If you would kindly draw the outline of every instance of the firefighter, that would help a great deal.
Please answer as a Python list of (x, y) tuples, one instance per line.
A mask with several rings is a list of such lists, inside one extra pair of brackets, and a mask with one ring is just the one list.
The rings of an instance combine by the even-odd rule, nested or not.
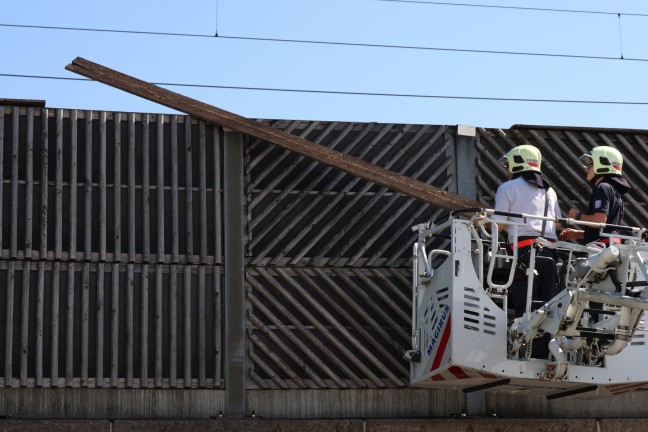
[[(508, 181), (500, 185), (497, 191), (495, 201), (495, 211), (501, 211), (546, 216), (550, 218), (556, 218), (561, 217), (561, 211), (559, 207), (556, 193), (541, 172), (541, 165), (542, 159), (540, 151), (532, 145), (526, 144), (515, 147), (498, 160), (507, 170)], [(509, 244), (512, 249), (513, 242), (517, 242), (518, 250), (518, 257), (527, 259), (531, 248), (536, 238), (541, 237), (554, 241), (557, 239), (556, 231), (558, 226), (552, 221), (544, 221), (537, 219), (529, 219), (526, 224), (518, 227), (518, 239), (513, 238), (513, 225), (498, 225), (498, 229), (507, 231)], [(555, 271), (544, 272), (540, 267), (546, 267), (546, 260), (538, 260), (536, 267), (538, 275), (534, 284), (538, 292), (534, 294), (534, 299), (548, 301), (551, 297), (555, 276)], [(524, 314), (526, 303), (526, 280), (520, 280), (519, 286), (511, 286), (513, 305), (517, 316)], [(500, 220), (509, 220), (519, 222), (525, 222), (521, 219), (497, 215), (493, 215), (492, 219), (496, 222)], [(555, 258), (553, 251), (545, 248), (537, 255), (551, 258)], [(551, 262), (550, 266), (554, 267), (556, 262)]]
[[(621, 225), (623, 221), (624, 209), (623, 195), (632, 189), (622, 174), (623, 158), (620, 152), (611, 146), (597, 146), (588, 153), (582, 155), (579, 159), (586, 171), (586, 178), (593, 188), (589, 203), (588, 212), (585, 214), (573, 208), (569, 210), (569, 217), (576, 220), (599, 223), (606, 223), (616, 225)], [(560, 239), (565, 240), (583, 239), (585, 243), (596, 241), (610, 246), (610, 240), (614, 243), (621, 241), (617, 238), (600, 237), (600, 229), (587, 227), (584, 229), (566, 228), (561, 232)], [(595, 311), (602, 309), (602, 303), (590, 302), (591, 318), (594, 323), (600, 320), (600, 313)], [(618, 232), (612, 227), (605, 227), (602, 232), (613, 233)]]
[[(623, 224), (624, 208), (623, 195), (632, 189), (622, 174), (623, 158), (620, 152), (613, 147), (605, 146), (600, 146), (592, 149), (589, 153), (582, 155), (579, 159), (586, 170), (586, 179), (592, 184), (593, 188), (587, 213), (583, 213), (576, 209), (570, 209), (569, 218), (583, 221), (619, 225)], [(561, 232), (560, 239), (569, 240), (584, 239), (585, 243), (596, 241), (609, 245), (610, 241), (609, 237), (600, 238), (600, 230), (596, 228), (577, 229), (573, 228), (566, 228)], [(618, 232), (612, 227), (606, 227), (602, 232), (609, 233)], [(619, 242), (617, 238), (613, 238), (612, 242)]]
[[(550, 218), (560, 218), (561, 214), (556, 193), (541, 172), (542, 157), (540, 151), (532, 145), (526, 144), (515, 147), (503, 156), (499, 161), (507, 170), (507, 180), (497, 188), (494, 211), (501, 211), (546, 216)], [(557, 224), (552, 220), (528, 219), (525, 225), (518, 226), (518, 238), (513, 238), (513, 225), (498, 224), (498, 231), (507, 230), (508, 242), (511, 249), (516, 241), (518, 249), (518, 261), (522, 269), (517, 271), (515, 278), (510, 288), (511, 298), (516, 317), (521, 317), (526, 309), (528, 278), (525, 270), (529, 263), (529, 256), (536, 238), (541, 237), (555, 242), (557, 238)], [(536, 250), (536, 263), (535, 267), (532, 299), (542, 304), (552, 298), (556, 279), (556, 257), (554, 249), (544, 248)], [(549, 355), (548, 346), (549, 338), (543, 338), (533, 343), (533, 357), (546, 359)], [(524, 222), (522, 219), (494, 214), (491, 218), (496, 222), (509, 220), (517, 222)]]

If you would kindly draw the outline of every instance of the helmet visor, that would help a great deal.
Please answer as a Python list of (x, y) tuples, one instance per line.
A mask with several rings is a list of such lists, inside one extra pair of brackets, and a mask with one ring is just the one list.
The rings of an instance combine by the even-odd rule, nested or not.
[(498, 163), (502, 165), (504, 168), (508, 169), (509, 165), (509, 164), (508, 160), (506, 156), (502, 156), (498, 161)]
[(579, 161), (582, 166), (586, 169), (587, 169), (592, 166), (593, 166), (593, 161), (591, 155), (587, 154), (584, 154), (578, 158)]

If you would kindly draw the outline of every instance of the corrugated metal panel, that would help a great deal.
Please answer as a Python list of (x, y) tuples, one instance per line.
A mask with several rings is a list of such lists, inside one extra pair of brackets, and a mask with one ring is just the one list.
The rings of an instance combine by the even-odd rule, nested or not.
[(0, 189), (2, 210), (0, 241), (1, 249), (0, 278), (6, 281), (5, 295), (0, 296), (0, 323), (4, 323), (0, 361), (4, 366), (4, 386), (168, 387), (217, 387), (221, 386), (220, 342), (220, 306), (221, 252), (220, 129), (193, 122), (187, 116), (162, 116), (7, 107), (0, 107), (0, 149), (3, 185)]

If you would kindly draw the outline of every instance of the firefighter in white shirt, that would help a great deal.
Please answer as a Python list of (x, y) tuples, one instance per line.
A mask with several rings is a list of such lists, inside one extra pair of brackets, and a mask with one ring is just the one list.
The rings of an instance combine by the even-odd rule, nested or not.
[[(545, 177), (541, 174), (541, 165), (542, 159), (540, 151), (532, 145), (527, 144), (514, 147), (498, 161), (507, 168), (507, 176), (509, 180), (499, 186), (496, 194), (494, 211), (498, 211), (536, 215), (542, 215), (552, 218), (560, 218), (561, 214), (556, 194)], [(512, 226), (497, 225), (500, 231), (507, 230), (509, 246), (512, 250), (513, 243), (517, 241), (519, 262), (523, 266), (528, 265), (528, 257), (537, 237), (541, 237), (553, 241), (557, 240), (557, 226), (554, 221), (544, 221), (535, 219), (527, 221), (526, 225), (518, 226), (518, 238), (512, 238)], [(556, 277), (555, 250), (544, 248), (537, 250), (533, 291), (533, 301), (546, 302), (552, 298)], [(527, 275), (522, 271), (518, 271), (513, 283), (510, 288), (512, 304), (517, 318), (525, 313), (527, 292)], [(534, 344), (532, 357), (545, 358), (549, 355), (546, 343)], [(501, 220), (524, 221), (518, 218), (495, 214), (492, 218), (495, 222)]]

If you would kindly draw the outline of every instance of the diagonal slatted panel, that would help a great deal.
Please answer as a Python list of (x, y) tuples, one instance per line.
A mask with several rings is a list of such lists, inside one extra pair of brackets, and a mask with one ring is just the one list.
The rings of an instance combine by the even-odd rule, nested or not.
[[(409, 262), (408, 252), (400, 247), (414, 238), (408, 228), (412, 222), (435, 217), (439, 212), (430, 205), (397, 194), (371, 183), (256, 140), (248, 146), (249, 251), (251, 264), (341, 266), (363, 266), (371, 259), (371, 265), (403, 265)], [(320, 144), (442, 188), (448, 188), (452, 183), (451, 152), (445, 138), (446, 127), (406, 125), (368, 125), (337, 123), (272, 122), (270, 124)]]
[(397, 281), (386, 270), (344, 269), (263, 268), (257, 267), (247, 271), (250, 328), (249, 333), (250, 342), (251, 378), (259, 386), (265, 388), (330, 388), (366, 388), (401, 387), (407, 384), (408, 367), (401, 357), (410, 342), (408, 313), (410, 297), (403, 295), (407, 287), (400, 285), (407, 277)]
[[(415, 235), (408, 228), (419, 221), (438, 217), (442, 211), (353, 176), (257, 140), (247, 146), (249, 261), (247, 269), (248, 299), (250, 303), (248, 340), (251, 387), (266, 388), (377, 388), (406, 386), (409, 367), (402, 357), (410, 342), (410, 303), (408, 270), (394, 267), (410, 266), (409, 249)], [(267, 123), (314, 142), (446, 189), (453, 189), (453, 147), (446, 127), (278, 121)]]

